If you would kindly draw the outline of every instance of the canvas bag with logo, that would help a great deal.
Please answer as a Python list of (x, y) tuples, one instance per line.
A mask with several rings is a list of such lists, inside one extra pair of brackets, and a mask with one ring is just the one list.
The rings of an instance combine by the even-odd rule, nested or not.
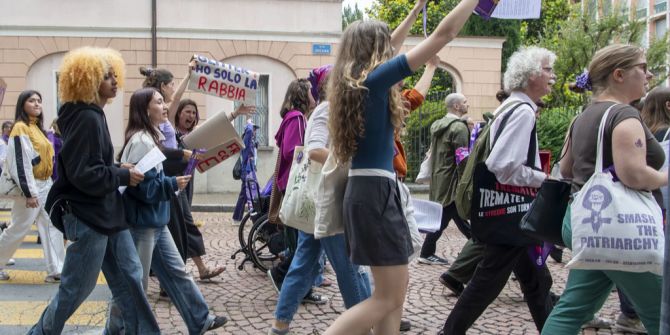
[(294, 156), (284, 197), (280, 208), (279, 215), (280, 220), (286, 225), (310, 234), (314, 233), (314, 221), (316, 214), (315, 204), (314, 200), (316, 196), (316, 188), (321, 177), (322, 164), (309, 159), (306, 148), (302, 146), (297, 146), (294, 151)]
[(650, 272), (662, 276), (664, 246), (663, 223), (661, 209), (652, 196), (651, 192), (634, 190), (624, 185), (619, 181), (614, 181), (610, 172), (603, 172), (603, 140), (605, 124), (613, 105), (605, 112), (599, 127), (595, 172), (578, 193), (574, 194), (574, 200), (570, 206), (571, 216), (573, 258), (566, 266), (573, 269), (614, 270), (633, 272)]

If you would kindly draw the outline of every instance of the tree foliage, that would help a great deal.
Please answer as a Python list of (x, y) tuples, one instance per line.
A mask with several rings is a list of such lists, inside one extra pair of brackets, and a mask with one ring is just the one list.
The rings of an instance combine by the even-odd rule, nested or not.
[(353, 9), (350, 5), (346, 5), (343, 9), (342, 18), (342, 28), (343, 30), (350, 24), (355, 21), (363, 19), (363, 11), (362, 11), (358, 8), (358, 4), (354, 4), (354, 5)]
[[(472, 15), (460, 32), (460, 36), (497, 36), (506, 38), (502, 51), (503, 57), (503, 71), (507, 59), (518, 47), (521, 43), (520, 26), (521, 22), (516, 20), (507, 20), (491, 19), (487, 21), (482, 19), (478, 16)], [(395, 29), (404, 19), (415, 4), (415, 0), (376, 0), (366, 12), (370, 18), (376, 19), (388, 23), (391, 29)], [(458, 0), (446, 0), (442, 1), (429, 1), (426, 29), (427, 34), (431, 33), (448, 12), (458, 4)], [(453, 90), (453, 82), (446, 72), (438, 70), (432, 83), (430, 92), (447, 91)], [(411, 35), (423, 35), (423, 12), (409, 31)], [(423, 72), (419, 71), (406, 81), (410, 85), (416, 82)]]
[[(597, 50), (613, 43), (640, 45), (645, 23), (644, 21), (630, 20), (628, 14), (617, 8), (606, 15), (601, 16), (596, 20), (594, 14), (589, 12), (589, 8), (585, 7), (584, 12), (579, 4), (571, 6), (568, 18), (556, 26), (545, 28), (545, 35), (539, 39), (539, 45), (555, 52), (557, 57), (554, 69), (557, 79), (557, 83), (551, 96), (546, 101), (551, 106), (570, 106), (575, 107), (584, 105), (587, 100), (587, 96), (570, 92), (568, 88), (569, 84), (574, 82), (576, 76), (586, 68)], [(667, 77), (667, 70), (666, 59), (668, 52), (668, 45), (667, 38), (651, 40), (648, 50), (648, 60), (649, 68), (662, 75), (656, 77), (651, 86), (656, 85)]]

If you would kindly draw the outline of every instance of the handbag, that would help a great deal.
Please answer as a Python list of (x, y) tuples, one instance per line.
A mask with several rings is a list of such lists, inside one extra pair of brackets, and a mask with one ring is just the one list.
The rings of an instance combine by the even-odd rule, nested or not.
[(279, 219), (286, 225), (310, 234), (314, 234), (314, 221), (316, 214), (315, 204), (316, 186), (321, 176), (321, 164), (308, 158), (306, 148), (300, 146), (295, 148), (294, 155), (285, 194), (279, 212)]
[(571, 192), (571, 185), (569, 182), (560, 180), (560, 162), (567, 152), (565, 148), (570, 138), (576, 118), (573, 118), (561, 151), (564, 154), (557, 160), (550, 174), (557, 179), (546, 179), (542, 184), (535, 199), (531, 204), (530, 208), (526, 214), (522, 217), (520, 224), (520, 229), (528, 236), (534, 239), (565, 247), (565, 244), (562, 237), (562, 229), (563, 221), (568, 204)]
[[(477, 241), (492, 244), (516, 246), (523, 246), (536, 245), (538, 241), (525, 235), (519, 228), (519, 223), (529, 208), (537, 193), (537, 188), (508, 185), (501, 184), (494, 174), (488, 170), (484, 159), (476, 164), (473, 174), (473, 195), (471, 201), (471, 210), (470, 215), (473, 238)], [(536, 147), (536, 129), (534, 125), (529, 139), (530, 143), (526, 161), (527, 166), (535, 169)], [(504, 116), (493, 139), (490, 152), (492, 151), (509, 117), (516, 110), (516, 106)]]
[(232, 172), (232, 176), (234, 180), (241, 180), (242, 172), (242, 158), (241, 154), (240, 154), (233, 168)]
[(605, 113), (600, 123), (597, 144), (595, 171), (579, 192), (575, 193), (573, 201), (570, 206), (570, 221), (572, 229), (572, 244), (573, 256), (567, 267), (573, 269), (610, 270), (633, 272), (650, 272), (662, 276), (664, 255), (663, 217), (661, 209), (650, 192), (631, 189), (619, 181), (614, 181), (611, 171), (603, 171), (603, 138), (606, 121), (613, 105)]
[(522, 232), (533, 239), (548, 242), (555, 245), (565, 246), (562, 237), (562, 224), (568, 204), (571, 190), (571, 184), (562, 180), (547, 179), (542, 184), (537, 194), (528, 211), (522, 218), (520, 224), (520, 228)]
[(428, 150), (425, 155), (424, 159), (420, 165), (420, 169), (418, 174), (415, 180), (415, 183), (420, 184), (430, 184), (432, 175), (432, 161), (431, 150)]
[[(271, 192), (269, 208), (268, 217), (268, 222), (275, 224), (284, 224), (279, 217), (279, 213), (284, 195), (278, 188), (278, 176), (281, 160), (281, 147), (277, 156), (277, 160), (275, 166), (275, 170), (273, 174), (272, 190)], [(298, 128), (300, 135), (301, 142), (304, 142), (304, 127), (305, 129), (304, 121), (305, 123), (304, 116), (300, 116), (300, 120), (301, 122)]]
[(331, 151), (323, 166), (321, 173), (322, 176), (317, 185), (316, 197), (315, 201), (316, 207), (316, 212), (314, 234), (316, 239), (336, 235), (344, 232), (343, 213), (343, 204), (349, 170), (351, 163), (347, 162), (339, 165)]

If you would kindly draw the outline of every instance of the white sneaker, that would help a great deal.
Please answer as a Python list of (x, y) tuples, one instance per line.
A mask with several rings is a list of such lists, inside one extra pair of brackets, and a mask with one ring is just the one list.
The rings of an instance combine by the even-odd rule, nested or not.
[(11, 258), (7, 261), (6, 265), (8, 266), (15, 265), (16, 261), (15, 263), (15, 259)]
[(234, 220), (233, 218), (232, 223), (232, 225), (235, 226), (240, 226), (241, 224), (241, 220)]

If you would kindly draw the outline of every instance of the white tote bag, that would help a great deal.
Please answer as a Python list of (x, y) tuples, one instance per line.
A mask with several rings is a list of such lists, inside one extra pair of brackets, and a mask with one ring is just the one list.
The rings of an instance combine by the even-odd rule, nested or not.
[(571, 218), (573, 258), (566, 266), (573, 269), (614, 270), (633, 272), (650, 272), (662, 276), (664, 253), (663, 220), (661, 210), (650, 192), (634, 190), (613, 179), (609, 172), (603, 172), (603, 159), (602, 146), (605, 123), (612, 107), (610, 107), (602, 118), (599, 129), (595, 172), (575, 196), (571, 206)]
[(331, 152), (324, 164), (321, 173), (322, 175), (318, 183), (315, 202), (316, 202), (316, 214), (314, 232), (315, 238), (319, 239), (324, 237), (336, 235), (344, 232), (343, 213), (343, 204), (350, 165), (350, 161), (343, 165), (338, 165), (334, 156)]
[(308, 158), (306, 150), (303, 146), (297, 146), (294, 151), (294, 155), (284, 198), (283, 198), (279, 214), (280, 221), (286, 225), (310, 234), (314, 233), (314, 221), (316, 214), (315, 204), (314, 200), (316, 196), (316, 187), (320, 179), (322, 166), (317, 162), (313, 161)]
[(404, 183), (397, 181), (399, 184), (400, 195), (403, 213), (404, 213), (408, 226), (412, 242), (413, 253), (410, 255), (409, 260), (411, 262), (419, 256), (424, 240), (423, 236), (420, 233), (415, 215), (414, 200), (411, 196), (409, 188)]
[(432, 161), (431, 150), (428, 150), (425, 155), (425, 157), (420, 166), (419, 172), (415, 180), (415, 183), (422, 184), (430, 184), (432, 175)]

